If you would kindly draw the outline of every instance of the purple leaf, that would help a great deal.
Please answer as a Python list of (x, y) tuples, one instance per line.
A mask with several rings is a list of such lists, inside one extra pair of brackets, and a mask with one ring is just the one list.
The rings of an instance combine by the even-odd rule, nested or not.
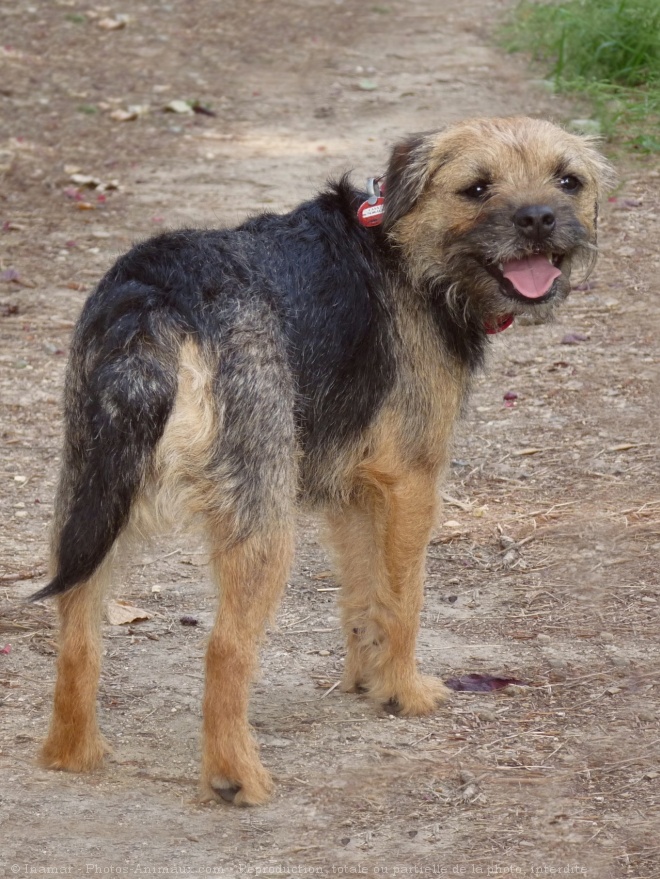
[(483, 692), (489, 692), (494, 690), (498, 690), (510, 685), (526, 686), (526, 683), (514, 678), (504, 678), (483, 674), (473, 673), (456, 678), (452, 678), (445, 681), (445, 685), (450, 689), (456, 691)]

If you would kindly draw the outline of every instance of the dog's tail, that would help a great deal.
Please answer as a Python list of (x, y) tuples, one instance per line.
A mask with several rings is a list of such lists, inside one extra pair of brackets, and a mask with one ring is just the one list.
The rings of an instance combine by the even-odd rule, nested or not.
[(132, 280), (121, 283), (107, 279), (88, 300), (74, 336), (65, 389), (65, 436), (60, 483), (56, 500), (52, 552), (54, 575), (48, 584), (30, 598), (36, 600), (63, 593), (89, 579), (105, 559), (129, 519), (132, 504), (149, 471), (150, 461), (173, 405), (177, 386), (178, 353), (185, 328), (181, 316), (165, 301), (161, 292)]

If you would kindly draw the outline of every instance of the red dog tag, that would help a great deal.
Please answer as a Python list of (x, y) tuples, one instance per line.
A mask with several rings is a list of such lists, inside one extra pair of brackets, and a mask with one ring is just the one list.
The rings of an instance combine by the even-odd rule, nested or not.
[(384, 211), (384, 197), (380, 195), (372, 205), (369, 200), (362, 203), (358, 210), (357, 215), (360, 223), (366, 227), (373, 227), (381, 224)]
[(381, 224), (384, 211), (384, 201), (385, 185), (382, 178), (368, 178), (367, 185), (368, 199), (359, 206), (357, 213), (358, 219), (361, 224), (366, 227), (373, 227)]

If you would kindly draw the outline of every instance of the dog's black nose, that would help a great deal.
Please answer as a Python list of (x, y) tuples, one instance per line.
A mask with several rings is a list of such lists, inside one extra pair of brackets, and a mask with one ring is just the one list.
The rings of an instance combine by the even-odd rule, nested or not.
[(541, 242), (551, 234), (556, 225), (555, 215), (552, 209), (546, 205), (528, 205), (520, 208), (515, 212), (513, 219), (515, 225), (521, 233), (530, 239), (537, 242)]

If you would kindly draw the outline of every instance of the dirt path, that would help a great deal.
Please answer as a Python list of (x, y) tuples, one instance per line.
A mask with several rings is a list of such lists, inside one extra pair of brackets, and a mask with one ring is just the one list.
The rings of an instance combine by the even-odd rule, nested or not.
[[(215, 607), (201, 549), (173, 536), (140, 552), (127, 567), (117, 593), (153, 614), (149, 622), (106, 627), (100, 722), (116, 752), (104, 771), (87, 778), (41, 771), (32, 761), (47, 724), (54, 671), (54, 608), (21, 602), (42, 580), (60, 437), (59, 401), (71, 326), (92, 283), (133, 240), (170, 226), (233, 223), (249, 212), (286, 209), (315, 191), (327, 177), (353, 168), (357, 181), (381, 170), (393, 139), (469, 115), (527, 113), (566, 119), (570, 109), (530, 82), (522, 64), (489, 45), (491, 30), (511, 2), (401, 0), (377, 6), (352, 0), (164, 4), (153, 0), (116, 7), (88, 7), (73, 0), (17, 1), (0, 12), (0, 370), (2, 563), (0, 637), (0, 874), (278, 873), (488, 875), (587, 875), (599, 879), (658, 876), (658, 566), (660, 523), (658, 382), (660, 173), (656, 159), (622, 162), (622, 187), (602, 217), (603, 257), (589, 288), (576, 290), (555, 326), (513, 328), (498, 338), (457, 439), (444, 516), (431, 548), (419, 659), (426, 670), (448, 677), (471, 672), (501, 673), (533, 684), (514, 693), (460, 694), (433, 719), (407, 720), (380, 715), (366, 701), (330, 690), (341, 672), (342, 649), (331, 576), (313, 524), (304, 521), (297, 563), (278, 620), (268, 640), (252, 709), (265, 761), (275, 774), (278, 790), (270, 806), (248, 812), (198, 804), (196, 798), (203, 650)], [(174, 100), (197, 100), (217, 115), (163, 113)], [(110, 188), (86, 189), (71, 174), (92, 175)], [(127, 12), (126, 26), (111, 30), (103, 20)], [(199, 620), (196, 627), (180, 625), (184, 613)]]

